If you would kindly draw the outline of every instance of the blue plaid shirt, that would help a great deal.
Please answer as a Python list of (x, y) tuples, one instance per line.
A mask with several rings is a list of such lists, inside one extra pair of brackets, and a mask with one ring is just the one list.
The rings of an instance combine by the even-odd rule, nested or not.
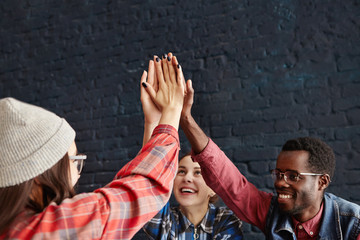
[(150, 239), (157, 239), (161, 240), (170, 239), (175, 239), (179, 240), (192, 239), (204, 240), (213, 239), (243, 239), (243, 235), (241, 230), (242, 222), (234, 215), (232, 211), (225, 207), (216, 207), (209, 203), (209, 208), (205, 216), (196, 229), (193, 224), (183, 215), (178, 207), (170, 207), (169, 202), (167, 205), (151, 220), (145, 225), (143, 229)]

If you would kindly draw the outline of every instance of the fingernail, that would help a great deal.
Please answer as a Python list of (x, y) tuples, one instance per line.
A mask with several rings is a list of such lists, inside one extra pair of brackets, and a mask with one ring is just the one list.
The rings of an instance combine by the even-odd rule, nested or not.
[(180, 69), (180, 64), (177, 65), (178, 69)]
[(168, 55), (167, 60), (170, 61), (171, 61), (171, 59)]
[(142, 86), (145, 88), (147, 88), (147, 86), (145, 82), (142, 82)]
[(163, 59), (166, 59), (167, 58), (167, 54), (163, 54)]
[(158, 57), (156, 57), (156, 61), (159, 62), (160, 60), (160, 58)]

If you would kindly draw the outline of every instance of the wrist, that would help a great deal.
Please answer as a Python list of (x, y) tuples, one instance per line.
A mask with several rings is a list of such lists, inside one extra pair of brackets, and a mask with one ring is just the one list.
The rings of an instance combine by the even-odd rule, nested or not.
[(191, 122), (195, 121), (194, 120), (191, 114), (182, 114), (180, 120), (180, 125), (183, 126), (187, 126), (191, 124)]
[(148, 119), (145, 117), (144, 120), (144, 125), (151, 126), (155, 126), (153, 125), (157, 126), (159, 122), (160, 119), (159, 119), (156, 121), (152, 121)]
[(172, 126), (176, 129), (178, 130), (180, 118), (181, 112), (181, 107), (180, 109), (168, 108), (167, 109), (163, 109), (161, 119), (160, 118), (159, 124), (167, 124)]

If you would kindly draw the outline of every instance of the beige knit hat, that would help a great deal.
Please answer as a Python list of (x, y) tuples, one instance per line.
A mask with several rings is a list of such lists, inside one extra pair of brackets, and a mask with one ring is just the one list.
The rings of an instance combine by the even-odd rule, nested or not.
[(67, 122), (53, 113), (39, 107), (19, 101), (13, 98), (4, 98), (0, 100), (0, 187), (7, 187), (17, 185), (33, 178), (41, 174), (56, 164), (67, 152), (75, 138), (75, 132)]

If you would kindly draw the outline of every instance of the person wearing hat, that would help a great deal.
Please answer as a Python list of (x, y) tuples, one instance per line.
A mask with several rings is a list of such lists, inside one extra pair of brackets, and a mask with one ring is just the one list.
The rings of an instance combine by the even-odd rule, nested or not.
[(66, 120), (42, 108), (11, 98), (0, 99), (0, 239), (129, 239), (166, 204), (170, 196), (176, 171), (179, 148), (178, 126), (184, 98), (184, 81), (177, 81), (176, 77), (181, 75), (181, 68), (168, 67), (176, 62), (171, 60), (163, 62), (158, 61), (149, 67), (149, 72), (156, 68), (158, 89), (146, 84), (147, 74), (145, 70), (141, 79), (143, 87), (147, 89), (152, 100), (161, 110), (161, 118), (159, 124), (154, 130), (151, 138), (134, 159), (124, 166), (116, 175), (113, 181), (104, 187), (89, 193), (75, 194), (73, 188), (79, 177), (86, 156), (78, 154), (75, 142), (75, 132)]

